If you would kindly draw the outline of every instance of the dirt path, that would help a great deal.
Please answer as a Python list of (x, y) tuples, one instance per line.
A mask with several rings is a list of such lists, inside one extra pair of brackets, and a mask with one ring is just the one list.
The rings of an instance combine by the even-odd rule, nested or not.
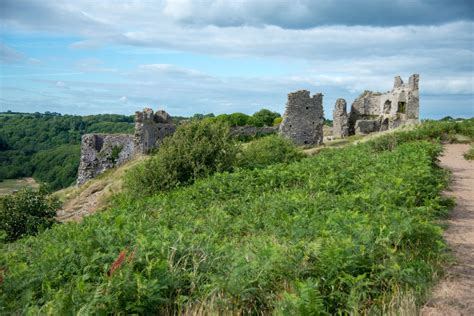
[(445, 153), (440, 159), (442, 167), (452, 171), (452, 182), (446, 194), (455, 198), (457, 203), (450, 216), (448, 223), (449, 227), (445, 232), (445, 238), (453, 252), (456, 260), (455, 264), (447, 269), (447, 274), (435, 288), (432, 297), (421, 311), (421, 315), (474, 315), (474, 162), (465, 160), (462, 154), (469, 150), (470, 146), (462, 144), (450, 144), (445, 146)]

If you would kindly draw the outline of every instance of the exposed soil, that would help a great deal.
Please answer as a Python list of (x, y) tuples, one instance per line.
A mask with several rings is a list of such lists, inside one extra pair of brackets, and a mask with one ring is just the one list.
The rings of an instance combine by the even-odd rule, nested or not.
[(453, 210), (447, 223), (449, 225), (444, 235), (445, 239), (452, 250), (455, 258), (455, 263), (447, 268), (446, 275), (435, 288), (431, 298), (421, 311), (421, 315), (474, 315), (474, 162), (465, 160), (462, 154), (469, 150), (470, 146), (465, 144), (450, 144), (445, 146), (445, 151), (440, 160), (440, 165), (452, 171), (452, 182), (449, 190), (444, 193), (455, 198), (457, 205)]

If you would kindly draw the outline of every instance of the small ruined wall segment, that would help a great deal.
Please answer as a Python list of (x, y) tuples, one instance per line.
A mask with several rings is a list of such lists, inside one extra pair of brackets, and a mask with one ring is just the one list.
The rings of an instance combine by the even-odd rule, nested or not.
[(285, 112), (283, 118), (279, 131), (281, 135), (292, 140), (297, 145), (320, 145), (323, 141), (323, 131), (324, 117), (322, 103), (323, 96), (320, 92), (310, 97), (310, 92), (306, 90), (301, 90), (289, 94)]
[[(419, 120), (419, 74), (413, 74), (409, 79), (409, 83), (404, 83), (400, 76), (395, 76), (393, 89), (385, 93), (365, 91), (353, 102), (349, 118), (349, 130), (350, 134), (364, 134), (392, 129), (405, 124), (417, 123)], [(356, 123), (359, 121), (368, 121), (362, 122)], [(369, 130), (372, 126), (373, 130)]]
[(171, 117), (166, 112), (161, 110), (154, 113), (152, 109), (147, 108), (142, 111), (135, 112), (135, 152), (144, 154), (148, 153), (153, 149), (159, 147), (164, 138), (173, 134), (176, 129), (176, 125), (172, 123)]
[(81, 185), (90, 179), (94, 178), (105, 171), (109, 169), (122, 164), (131, 159), (134, 154), (134, 139), (133, 135), (121, 134), (112, 135), (100, 134), (87, 134), (82, 136), (81, 145), (81, 154), (77, 180), (77, 185)]
[(347, 105), (345, 100), (339, 97), (336, 101), (333, 113), (333, 136), (336, 138), (343, 138), (349, 136), (349, 119), (347, 111)]

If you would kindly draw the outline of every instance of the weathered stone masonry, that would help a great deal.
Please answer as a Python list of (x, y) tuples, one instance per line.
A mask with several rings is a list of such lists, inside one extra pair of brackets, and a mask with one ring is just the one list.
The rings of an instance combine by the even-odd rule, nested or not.
[(322, 103), (323, 95), (320, 93), (310, 96), (310, 92), (306, 90), (302, 90), (288, 94), (288, 100), (282, 122), (279, 130), (281, 135), (290, 139), (297, 145), (317, 145), (323, 143), (323, 131), (324, 117)]
[(406, 85), (399, 76), (395, 77), (393, 90), (384, 93), (365, 91), (353, 102), (349, 118), (349, 130), (350, 134), (365, 134), (378, 131), (382, 131), (395, 128), (401, 125), (415, 123), (419, 121), (419, 74), (413, 74), (409, 79), (409, 81)]
[(81, 185), (90, 179), (117, 165), (119, 165), (131, 159), (135, 152), (134, 145), (134, 139), (133, 135), (119, 134), (114, 135), (96, 134), (87, 134), (82, 136), (80, 165), (78, 171), (77, 184)]
[(337, 99), (333, 113), (333, 136), (337, 138), (343, 138), (349, 136), (349, 119), (347, 111), (347, 105), (345, 100), (341, 98)]
[(154, 113), (152, 109), (148, 108), (141, 112), (136, 112), (135, 119), (135, 148), (136, 152), (145, 154), (150, 152), (151, 149), (159, 147), (164, 138), (173, 134), (176, 129), (176, 125), (172, 123), (171, 118), (167, 112), (161, 110)]
[(135, 112), (135, 135), (117, 134), (87, 134), (82, 136), (80, 164), (78, 171), (77, 184), (82, 185), (88, 180), (93, 178), (107, 170), (120, 165), (131, 159), (136, 154), (148, 153), (151, 149), (159, 147), (164, 138), (174, 133), (176, 126), (172, 124), (170, 116), (164, 111), (157, 111), (155, 114), (152, 109), (147, 108), (142, 111)]

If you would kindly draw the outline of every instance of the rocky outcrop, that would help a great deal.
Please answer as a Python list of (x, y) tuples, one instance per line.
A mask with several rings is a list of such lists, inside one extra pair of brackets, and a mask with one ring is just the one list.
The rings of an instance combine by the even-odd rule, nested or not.
[(333, 113), (333, 138), (343, 138), (349, 136), (349, 117), (348, 117), (346, 101), (340, 97), (336, 102)]
[(87, 134), (82, 136), (80, 164), (78, 171), (77, 184), (81, 185), (88, 180), (93, 178), (107, 170), (123, 163), (131, 159), (135, 152), (134, 145), (134, 139), (133, 135), (119, 134), (114, 135), (96, 134)]
[(322, 103), (323, 95), (320, 93), (310, 96), (310, 92), (306, 90), (301, 90), (296, 92), (288, 94), (288, 99), (285, 112), (283, 118), (279, 131), (281, 135), (292, 140), (297, 145), (320, 145), (323, 141), (323, 131), (324, 117)]
[[(365, 91), (352, 103), (349, 119), (349, 131), (351, 135), (357, 133), (356, 128), (357, 121), (376, 121), (376, 124), (368, 123), (361, 123), (365, 126), (358, 131), (364, 130), (368, 133), (373, 132), (396, 128), (401, 125), (415, 123), (419, 121), (419, 74), (413, 74), (409, 79), (408, 84), (404, 83), (400, 76), (395, 76), (393, 90), (384, 93)], [(374, 130), (370, 131), (366, 129), (373, 125)]]

